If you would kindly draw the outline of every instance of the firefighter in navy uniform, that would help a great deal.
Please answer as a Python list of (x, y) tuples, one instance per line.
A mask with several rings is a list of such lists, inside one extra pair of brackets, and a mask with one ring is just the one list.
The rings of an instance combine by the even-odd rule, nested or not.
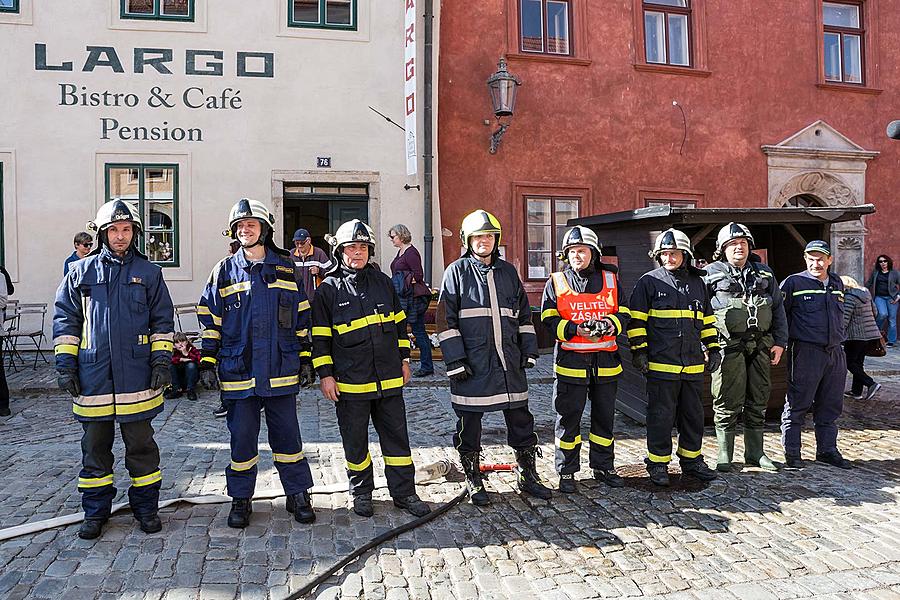
[(454, 445), (460, 454), (471, 502), (476, 505), (487, 505), (490, 500), (482, 484), (480, 470), (481, 422), (484, 412), (502, 410), (507, 425), (508, 443), (514, 450), (519, 467), (518, 484), (520, 491), (542, 499), (550, 499), (552, 492), (542, 484), (536, 469), (537, 442), (533, 416), (528, 408), (528, 389), (525, 369), (533, 367), (539, 354), (529, 303), (516, 269), (498, 256), (502, 228), (495, 216), (483, 210), (476, 210), (463, 219), (460, 235), (465, 250), (463, 256), (448, 266), (444, 274), (438, 309), (446, 314), (447, 329), (439, 333), (439, 341), (450, 380), (451, 402), (458, 419)]
[(78, 482), (85, 518), (78, 532), (79, 538), (96, 539), (110, 515), (112, 501), (115, 496), (112, 449), (115, 423), (119, 424), (125, 447), (125, 463), (131, 477), (128, 493), (131, 510), (145, 533), (159, 532), (162, 526), (157, 514), (162, 475), (159, 468), (160, 456), (150, 420), (163, 410), (163, 389), (171, 382), (169, 367), (173, 345), (173, 305), (160, 267), (151, 263), (137, 249), (136, 242), (142, 231), (141, 223), (132, 206), (118, 199), (105, 203), (89, 227), (98, 231), (99, 245), (88, 257), (74, 264), (60, 285), (56, 295), (53, 334), (59, 386), (74, 397), (73, 411), (85, 431), (81, 440), (83, 465)]
[(296, 398), (300, 385), (309, 386), (314, 380), (308, 336), (310, 306), (302, 289), (298, 288), (294, 275), (294, 266), (287, 252), (273, 242), (274, 217), (263, 203), (245, 198), (238, 201), (230, 210), (228, 234), (241, 243), (241, 248), (215, 265), (198, 304), (198, 317), (203, 327), (200, 369), (201, 382), (209, 389), (217, 388), (216, 369), (227, 411), (226, 420), (230, 432), (231, 461), (225, 471), (228, 495), (233, 498), (228, 520), (229, 527), (243, 528), (249, 525), (257, 473), (260, 412), (264, 409), (273, 459), (286, 495), (286, 508), (299, 523), (312, 523), (315, 518), (308, 491), (313, 485), (310, 467), (303, 453), (297, 414)]
[(541, 320), (557, 339), (554, 366), (555, 379), (553, 401), (556, 412), (556, 470), (560, 474), (559, 492), (572, 493), (576, 491), (575, 475), (580, 468), (581, 421), (587, 399), (590, 399), (591, 420), (589, 436), (589, 463), (595, 479), (613, 487), (623, 487), (624, 481), (614, 470), (614, 425), (617, 376), (623, 371), (617, 349), (616, 336), (624, 331), (630, 311), (619, 301), (617, 267), (601, 263), (601, 248), (596, 234), (585, 226), (575, 226), (563, 235), (562, 254), (567, 266), (564, 271), (553, 273), (544, 287)]
[(851, 469), (851, 463), (843, 457), (837, 447), (838, 428), (836, 422), (842, 412), (844, 387), (846, 382), (846, 358), (841, 344), (845, 338), (843, 315), (844, 286), (839, 277), (829, 272), (833, 259), (829, 245), (825, 241), (818, 240), (808, 243), (803, 254), (808, 270), (787, 277), (781, 284), (789, 330), (788, 358), (789, 362), (788, 390), (781, 425), (786, 464), (790, 468), (801, 468), (805, 465), (801, 457), (801, 431), (807, 412), (812, 411), (815, 426), (816, 460), (844, 469)]
[[(693, 253), (689, 238), (680, 230), (668, 229), (656, 238), (653, 250), (648, 254), (662, 266), (643, 275), (635, 285), (629, 303), (631, 318), (627, 332), (631, 345), (634, 367), (646, 376), (648, 402), (647, 409), (647, 433), (648, 457), (645, 461), (652, 483), (661, 486), (669, 486), (668, 465), (672, 457), (672, 427), (676, 424), (678, 432), (678, 454), (683, 475), (705, 481), (716, 479), (716, 473), (705, 464), (702, 454), (702, 440), (704, 421), (702, 394), (704, 368), (711, 372), (719, 368), (722, 358), (716, 329), (702, 270), (692, 267)], [(706, 363), (703, 351), (709, 355)]]
[(763, 440), (765, 413), (771, 386), (770, 368), (779, 362), (787, 343), (788, 332), (780, 291), (773, 272), (768, 266), (754, 261), (751, 252), (754, 247), (754, 240), (748, 228), (741, 224), (732, 222), (721, 228), (717, 236), (716, 260), (707, 267), (705, 277), (711, 304), (717, 318), (716, 326), (724, 343), (724, 357), (722, 367), (712, 374), (712, 392), (718, 450), (717, 471), (731, 472), (736, 427), (743, 414), (745, 464), (775, 471), (779, 467), (764, 453)]
[(411, 376), (409, 364), (410, 343), (406, 335), (406, 318), (390, 278), (369, 262), (375, 251), (375, 233), (364, 223), (355, 219), (341, 225), (332, 239), (335, 264), (315, 293), (313, 307), (313, 362), (320, 379), (320, 389), (325, 397), (334, 402), (344, 449), (354, 513), (369, 518), (374, 514), (372, 499), (374, 484), (372, 460), (368, 448), (368, 428), (370, 419), (379, 436), (389, 491), (395, 505), (420, 518), (431, 510), (415, 493), (415, 470), (411, 454), (402, 389)]

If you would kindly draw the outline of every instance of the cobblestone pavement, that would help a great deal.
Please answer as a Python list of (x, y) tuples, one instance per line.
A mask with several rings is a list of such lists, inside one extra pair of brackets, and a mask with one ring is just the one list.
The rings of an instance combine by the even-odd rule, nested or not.
[[(752, 468), (726, 476), (704, 488), (652, 492), (640, 464), (645, 452), (643, 428), (620, 416), (617, 434), (617, 463), (628, 481), (625, 489), (613, 490), (582, 479), (579, 494), (543, 503), (517, 495), (512, 474), (494, 474), (488, 484), (494, 504), (486, 509), (463, 504), (429, 524), (405, 534), (347, 567), (315, 592), (320, 598), (404, 599), (409, 598), (537, 598), (656, 597), (676, 599), (900, 598), (900, 377), (881, 377), (885, 387), (874, 401), (846, 403), (839, 443), (855, 469), (844, 471), (815, 463), (801, 471), (768, 474)], [(161, 510), (163, 533), (141, 534), (128, 511), (114, 515), (99, 541), (80, 541), (73, 525), (0, 542), (0, 598), (166, 598), (284, 598), (357, 546), (410, 519), (392, 505), (385, 489), (376, 492), (376, 517), (364, 520), (346, 509), (347, 493), (314, 497), (318, 520), (313, 526), (299, 525), (284, 509), (284, 498), (255, 502), (251, 527), (241, 531), (225, 526), (228, 505), (179, 505)], [(13, 418), (0, 421), (0, 528), (77, 512), (80, 426), (70, 417), (70, 401), (58, 395), (33, 394), (13, 398)], [(210, 415), (218, 396), (205, 392), (198, 401), (168, 400), (164, 413), (154, 420), (162, 453), (163, 498), (225, 492), (223, 468), (229, 459), (226, 425)], [(448, 446), (454, 422), (446, 388), (419, 386), (406, 392), (414, 458), (419, 465), (455, 456)], [(301, 393), (302, 433), (317, 483), (344, 482), (345, 477), (334, 409), (315, 392)], [(532, 385), (532, 403), (544, 453), (538, 464), (543, 476), (554, 484), (551, 385)], [(493, 413), (484, 420), (485, 462), (512, 462), (501, 417)], [(462, 483), (442, 481), (419, 487), (423, 498), (434, 505), (455, 497)], [(268, 447), (262, 444), (258, 490), (279, 487)], [(122, 487), (127, 480), (121, 442), (116, 441), (116, 479)], [(765, 437), (769, 454), (781, 457), (777, 429), (771, 424)], [(715, 441), (709, 434), (703, 448), (709, 462), (713, 461)], [(372, 458), (380, 471), (380, 451), (372, 444)], [(814, 458), (814, 448), (806, 447), (804, 457)]]

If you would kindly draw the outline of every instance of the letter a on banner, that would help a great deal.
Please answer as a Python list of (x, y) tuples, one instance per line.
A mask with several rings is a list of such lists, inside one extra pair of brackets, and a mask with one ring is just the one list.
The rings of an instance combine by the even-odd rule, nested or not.
[(404, 93), (404, 103), (406, 138), (405, 150), (406, 154), (407, 176), (417, 175), (418, 154), (417, 145), (417, 106), (416, 98), (417, 94), (416, 77), (416, 19), (415, 0), (406, 0), (405, 28), (404, 33), (405, 46), (404, 69), (405, 88)]

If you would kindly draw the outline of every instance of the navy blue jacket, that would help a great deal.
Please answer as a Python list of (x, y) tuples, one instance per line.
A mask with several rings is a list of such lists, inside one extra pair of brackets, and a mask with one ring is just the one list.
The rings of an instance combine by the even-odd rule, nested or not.
[(198, 317), (204, 329), (202, 336), (201, 363), (217, 364), (223, 399), (243, 399), (255, 396), (266, 397), (295, 394), (299, 391), (299, 371), (301, 362), (311, 362), (308, 331), (310, 316), (310, 305), (296, 281), (293, 261), (268, 249), (264, 261), (250, 265), (242, 250), (221, 260), (213, 269), (198, 306)]
[(105, 248), (74, 263), (59, 287), (56, 295), (53, 331), (57, 371), (78, 373), (82, 395), (74, 400), (73, 410), (78, 421), (111, 421), (126, 422), (150, 419), (163, 409), (162, 390), (150, 389), (151, 366), (168, 366), (171, 360), (174, 323), (173, 305), (160, 268), (130, 250), (123, 259)]
[(805, 271), (788, 276), (780, 285), (784, 296), (784, 308), (788, 323), (790, 341), (801, 341), (825, 347), (834, 347), (845, 341), (845, 331), (843, 321), (843, 309), (844, 285), (836, 275), (829, 273), (828, 280), (823, 283)]

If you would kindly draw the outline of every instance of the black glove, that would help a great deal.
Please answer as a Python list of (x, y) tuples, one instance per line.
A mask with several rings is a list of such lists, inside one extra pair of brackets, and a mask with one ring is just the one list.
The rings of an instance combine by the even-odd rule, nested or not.
[(706, 371), (711, 373), (717, 371), (721, 366), (723, 358), (721, 351), (717, 349), (713, 349), (708, 351), (708, 359), (706, 367)]
[(299, 378), (300, 387), (308, 388), (312, 387), (316, 380), (316, 373), (311, 363), (305, 363), (300, 365)]
[(644, 352), (633, 352), (632, 359), (632, 363), (634, 368), (642, 374), (648, 373), (649, 369), (649, 359), (648, 355)]
[(615, 334), (615, 326), (611, 320), (605, 317), (599, 320), (589, 320), (582, 324), (585, 329), (589, 330), (591, 337), (602, 337)]
[[(470, 366), (464, 361), (455, 361), (447, 364), (447, 372), (450, 380), (458, 382), (465, 381), (473, 372)], [(451, 374), (450, 373), (458, 369), (462, 369), (455, 373)]]
[(77, 397), (81, 395), (80, 383), (76, 372), (60, 372), (58, 375), (57, 382), (60, 389), (66, 391), (73, 397)]
[(164, 389), (172, 384), (171, 372), (168, 365), (154, 365), (152, 368), (150, 380), (150, 388), (156, 390)]
[[(200, 382), (203, 387), (209, 390), (215, 390), (219, 388), (215, 368), (207, 363), (201, 363), (201, 367), (199, 377)], [(204, 364), (209, 365), (204, 367)]]
[(533, 368), (536, 364), (536, 359), (532, 357), (522, 355), (521, 366), (524, 369), (528, 369)]

